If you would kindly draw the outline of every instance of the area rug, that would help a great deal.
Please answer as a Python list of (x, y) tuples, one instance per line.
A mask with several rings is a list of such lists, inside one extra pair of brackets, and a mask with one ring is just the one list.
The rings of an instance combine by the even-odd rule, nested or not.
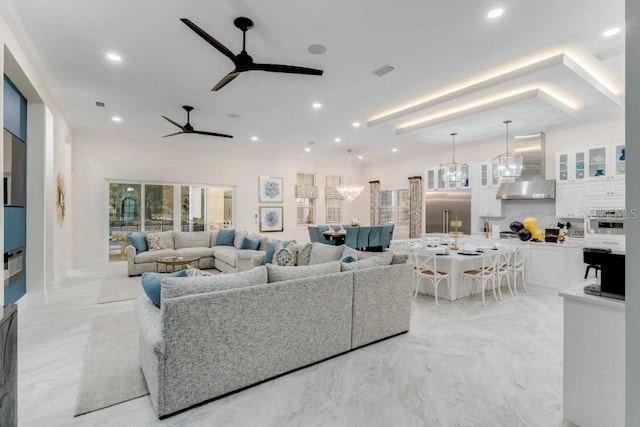
[(136, 299), (138, 297), (144, 293), (143, 289), (141, 285), (141, 277), (137, 276), (131, 277), (126, 276), (122, 277), (107, 277), (102, 284), (99, 293), (97, 303), (99, 304)]
[(134, 311), (98, 316), (93, 319), (89, 335), (89, 340), (84, 362), (74, 417), (143, 396), (149, 393), (139, 364), (138, 351), (138, 331)]

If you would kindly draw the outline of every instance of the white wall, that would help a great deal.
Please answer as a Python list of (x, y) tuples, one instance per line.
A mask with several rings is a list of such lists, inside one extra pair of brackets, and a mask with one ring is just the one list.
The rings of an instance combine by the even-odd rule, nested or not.
[[(27, 265), (27, 285), (29, 290), (37, 293), (46, 291), (47, 285), (51, 285), (66, 275), (71, 253), (70, 238), (70, 221), (59, 227), (54, 219), (50, 218), (52, 210), (50, 205), (55, 199), (55, 177), (58, 171), (68, 176), (70, 171), (70, 163), (64, 161), (65, 156), (70, 157), (69, 153), (65, 154), (64, 135), (70, 133), (67, 121), (51, 95), (49, 88), (43, 79), (46, 74), (37, 58), (38, 54), (31, 41), (22, 34), (17, 37), (17, 31), (22, 31), (19, 23), (6, 8), (10, 6), (3, 2), (0, 7), (0, 69), (10, 77), (30, 103), (41, 103), (50, 111), (53, 118), (53, 151), (48, 153), (45, 162), (51, 166), (41, 181), (27, 184), (39, 188), (37, 192), (45, 207), (44, 212), (36, 212), (38, 222), (48, 224), (49, 229), (40, 237), (38, 244), (48, 248), (45, 254), (45, 259), (37, 265)], [(4, 220), (0, 213), (0, 236), (4, 233)], [(2, 122), (2, 93), (0, 88), (0, 125)], [(0, 252), (4, 252), (2, 236), (0, 238)], [(44, 141), (34, 141), (44, 149)], [(3, 293), (0, 291), (0, 304), (3, 304)], [(30, 271), (32, 277), (38, 280), (30, 280)], [(10, 53), (7, 58), (5, 50)], [(37, 274), (32, 273), (37, 270)]]
[[(317, 223), (324, 223), (325, 211), (323, 195), (325, 175), (347, 175), (347, 162), (325, 162), (315, 161), (312, 155), (266, 158), (249, 153), (243, 154), (224, 152), (222, 146), (214, 141), (195, 138), (193, 142), (189, 142), (161, 139), (151, 141), (118, 139), (99, 135), (75, 134), (73, 140), (72, 170), (73, 189), (73, 216), (74, 220), (73, 237), (74, 246), (73, 259), (76, 265), (107, 262), (107, 202), (108, 192), (106, 179), (157, 182), (232, 185), (236, 186), (235, 229), (260, 232), (254, 216), (258, 213), (258, 176), (276, 176), (284, 178), (284, 233), (267, 233), (275, 238), (291, 238), (301, 241), (309, 241), (307, 227), (296, 225), (295, 185), (297, 172), (312, 172), (316, 174), (316, 183), (320, 190), (316, 218)], [(344, 202), (343, 221), (356, 216), (368, 222), (368, 192), (353, 202)], [(350, 175), (361, 182), (358, 172), (355, 168)]]

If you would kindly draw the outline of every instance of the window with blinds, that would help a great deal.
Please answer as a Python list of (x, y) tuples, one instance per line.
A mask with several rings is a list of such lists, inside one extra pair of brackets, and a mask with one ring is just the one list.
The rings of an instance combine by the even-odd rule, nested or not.
[(336, 223), (342, 223), (342, 199), (334, 196), (336, 192), (334, 190), (336, 186), (342, 183), (342, 176), (327, 175), (325, 178), (325, 198), (326, 216), (325, 221), (327, 224)]
[(398, 190), (388, 190), (379, 192), (379, 220), (381, 224), (388, 223), (393, 223), (397, 225), (409, 225), (409, 205), (410, 197), (408, 189), (402, 189)]
[[(316, 199), (307, 197), (296, 197), (297, 215), (297, 224), (302, 225), (311, 224), (315, 224)], [(315, 174), (311, 173), (298, 173), (296, 184), (299, 185), (315, 186)]]

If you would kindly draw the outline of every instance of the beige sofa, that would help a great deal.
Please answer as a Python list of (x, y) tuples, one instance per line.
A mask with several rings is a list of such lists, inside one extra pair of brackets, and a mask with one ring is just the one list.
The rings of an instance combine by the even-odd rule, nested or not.
[(125, 250), (128, 261), (128, 276), (140, 275), (144, 272), (158, 272), (158, 258), (173, 256), (200, 256), (197, 267), (201, 269), (210, 269), (215, 268), (223, 272), (245, 271), (253, 268), (265, 253), (267, 237), (263, 237), (258, 250), (239, 249), (247, 232), (237, 230), (233, 246), (217, 246), (218, 229), (213, 231), (191, 232), (170, 231), (155, 233), (162, 241), (165, 249), (152, 250), (136, 253), (136, 248), (130, 245)]

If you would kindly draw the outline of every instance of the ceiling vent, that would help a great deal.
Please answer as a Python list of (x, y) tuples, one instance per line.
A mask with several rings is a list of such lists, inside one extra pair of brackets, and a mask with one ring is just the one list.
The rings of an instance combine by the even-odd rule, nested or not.
[(385, 65), (374, 71), (373, 72), (374, 75), (381, 77), (387, 74), (395, 69), (395, 68), (389, 65)]
[(105, 107), (105, 103), (104, 102), (96, 101), (95, 103), (97, 107), (105, 108), (103, 107)]
[(595, 55), (596, 58), (601, 61), (617, 56), (625, 54), (625, 49), (624, 45), (620, 45), (597, 52)]

